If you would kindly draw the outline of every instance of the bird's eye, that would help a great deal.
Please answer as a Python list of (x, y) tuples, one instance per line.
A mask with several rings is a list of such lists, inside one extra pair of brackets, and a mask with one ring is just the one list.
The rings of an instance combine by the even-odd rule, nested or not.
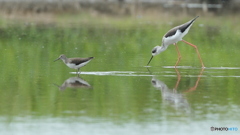
[(153, 49), (152, 52), (152, 53), (156, 53), (157, 49)]
[(156, 85), (156, 81), (154, 80), (152, 80), (152, 84)]

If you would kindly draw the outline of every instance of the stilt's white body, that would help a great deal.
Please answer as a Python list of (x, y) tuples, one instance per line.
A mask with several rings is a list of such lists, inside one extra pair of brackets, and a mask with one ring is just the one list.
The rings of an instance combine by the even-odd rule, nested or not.
[(177, 42), (182, 40), (182, 39), (188, 32), (192, 24), (182, 33), (179, 29), (178, 29), (174, 35), (167, 37), (164, 36), (162, 40), (163, 45), (167, 46), (173, 44), (177, 43)]

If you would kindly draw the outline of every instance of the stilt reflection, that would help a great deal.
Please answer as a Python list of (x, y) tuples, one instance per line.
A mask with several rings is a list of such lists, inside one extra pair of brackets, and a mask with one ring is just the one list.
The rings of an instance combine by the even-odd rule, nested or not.
[[(164, 82), (157, 79), (155, 78), (157, 77), (153, 76), (151, 82), (153, 86), (157, 89), (161, 90), (162, 97), (163, 101), (168, 103), (171, 106), (178, 110), (183, 110), (187, 112), (190, 112), (190, 109), (189, 104), (187, 100), (184, 96), (184, 94), (180, 93), (177, 92), (178, 86), (180, 82), (181, 78), (180, 72), (175, 67), (175, 70), (177, 74), (177, 81), (174, 87), (175, 88), (168, 88), (168, 87)], [(194, 86), (190, 88), (183, 92), (190, 92), (196, 90), (196, 88), (197, 88), (202, 74), (204, 70), (205, 69), (201, 69), (200, 74), (199, 72), (198, 78)]]

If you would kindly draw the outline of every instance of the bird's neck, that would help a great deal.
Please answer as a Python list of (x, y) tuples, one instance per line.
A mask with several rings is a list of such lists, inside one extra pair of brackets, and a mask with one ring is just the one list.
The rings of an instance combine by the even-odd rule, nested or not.
[(159, 51), (162, 52), (166, 50), (168, 46), (167, 46), (163, 44), (161, 44), (163, 45), (159, 47)]
[(63, 58), (62, 60), (66, 65), (68, 63), (68, 59), (67, 58)]
[(163, 82), (159, 80), (153, 78), (152, 81), (154, 80), (156, 82), (155, 87), (160, 88), (162, 92), (164, 92), (168, 90), (168, 89), (167, 85)]
[(59, 85), (59, 89), (62, 90), (66, 89), (67, 85), (67, 83), (65, 81), (60, 87)]

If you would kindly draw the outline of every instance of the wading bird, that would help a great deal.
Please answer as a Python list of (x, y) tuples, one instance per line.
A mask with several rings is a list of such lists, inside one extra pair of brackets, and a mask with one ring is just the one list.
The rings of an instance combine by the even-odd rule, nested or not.
[(149, 64), (154, 56), (159, 54), (167, 49), (168, 46), (172, 44), (176, 46), (176, 48), (178, 55), (178, 60), (175, 65), (175, 67), (177, 66), (181, 58), (181, 55), (178, 48), (177, 43), (178, 41), (182, 41), (187, 44), (195, 48), (200, 61), (202, 66), (202, 68), (204, 68), (204, 64), (203, 63), (197, 47), (197, 46), (190, 43), (182, 39), (188, 32), (194, 22), (199, 16), (198, 16), (193, 19), (181, 25), (175, 27), (170, 30), (163, 36), (162, 40), (162, 44), (161, 46), (157, 46), (152, 49), (152, 55), (147, 65), (149, 65)]
[(59, 56), (60, 57), (55, 60), (54, 61), (54, 62), (60, 59), (70, 68), (77, 69), (77, 73), (79, 74), (79, 72), (80, 68), (84, 66), (94, 58), (95, 57), (81, 58), (68, 58), (63, 54)]

